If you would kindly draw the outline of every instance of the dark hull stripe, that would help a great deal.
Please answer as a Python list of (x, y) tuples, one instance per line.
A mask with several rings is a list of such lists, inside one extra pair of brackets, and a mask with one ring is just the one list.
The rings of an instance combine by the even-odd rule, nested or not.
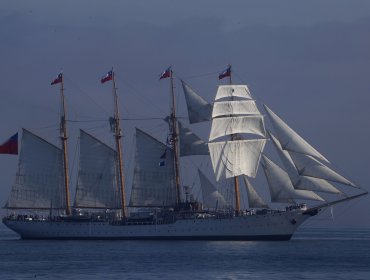
[(119, 236), (115, 237), (58, 237), (41, 237), (23, 236), (20, 238), (27, 240), (192, 240), (215, 241), (285, 241), (291, 239), (292, 235), (258, 235), (254, 236), (161, 236), (129, 237), (123, 237)]

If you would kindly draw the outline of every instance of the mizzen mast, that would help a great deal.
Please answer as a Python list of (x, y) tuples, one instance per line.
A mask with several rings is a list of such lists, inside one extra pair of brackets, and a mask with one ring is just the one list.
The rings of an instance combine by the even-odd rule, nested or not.
[(61, 103), (61, 114), (62, 114), (60, 122), (60, 138), (62, 143), (63, 159), (63, 166), (64, 178), (65, 192), (66, 212), (66, 216), (71, 214), (70, 202), (69, 185), (68, 166), (67, 145), (67, 141), (68, 137), (67, 134), (66, 115), (66, 111), (64, 91), (64, 84), (63, 73), (59, 73), (56, 79), (52, 82), (51, 81), (51, 85), (54, 85), (60, 83)]
[(112, 80), (112, 88), (114, 103), (114, 116), (111, 120), (111, 124), (115, 139), (116, 143), (117, 159), (118, 172), (119, 172), (118, 184), (120, 188), (121, 212), (123, 218), (127, 217), (126, 216), (126, 207), (125, 194), (124, 175), (123, 171), (122, 150), (122, 146), (121, 142), (122, 134), (120, 126), (119, 110), (118, 103), (118, 98), (115, 78), (115, 74), (112, 67), (112, 70), (107, 73), (101, 80), (101, 83)]
[(117, 160), (118, 160), (119, 182), (121, 197), (122, 217), (124, 218), (126, 217), (126, 213), (125, 206), (126, 208), (125, 195), (124, 176), (123, 172), (122, 151), (122, 146), (121, 141), (122, 135), (120, 125), (119, 111), (118, 102), (117, 90), (115, 80), (115, 75), (112, 69), (113, 90), (114, 100), (114, 113), (115, 127), (114, 136), (115, 136), (117, 152), (118, 156)]

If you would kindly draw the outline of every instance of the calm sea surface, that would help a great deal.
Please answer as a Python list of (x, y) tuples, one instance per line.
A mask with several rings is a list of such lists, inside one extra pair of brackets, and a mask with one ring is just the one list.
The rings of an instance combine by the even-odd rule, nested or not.
[(183, 241), (29, 241), (19, 240), (17, 236), (1, 225), (0, 230), (0, 279), (191, 279), (312, 279), (370, 279), (370, 229), (303, 229), (296, 233), (293, 240), (281, 242), (225, 242)]

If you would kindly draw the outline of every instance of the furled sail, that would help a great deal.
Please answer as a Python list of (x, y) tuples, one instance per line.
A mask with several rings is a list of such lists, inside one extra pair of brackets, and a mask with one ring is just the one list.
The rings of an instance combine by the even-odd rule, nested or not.
[(136, 129), (136, 139), (135, 156), (134, 171), (130, 202), (130, 206), (142, 207), (147, 206), (159, 207), (166, 206), (174, 206), (176, 203), (176, 190), (174, 176), (174, 167), (173, 152), (170, 148), (141, 130)]
[(116, 151), (89, 134), (82, 130), (80, 130), (80, 150), (79, 167), (77, 185), (75, 200), (75, 207), (84, 208), (108, 208), (112, 209), (121, 207), (120, 196), (120, 191), (118, 185), (117, 169), (116, 160), (117, 155)]
[(58, 208), (65, 208), (65, 195), (62, 150), (25, 129), (23, 129), (21, 145), (21, 152), (15, 182), (12, 187), (10, 195), (5, 208), (41, 209)]
[(245, 140), (227, 141), (208, 143), (212, 164), (217, 180), (229, 178), (244, 174), (250, 177), (255, 177), (257, 173), (258, 165), (260, 158), (262, 152), (266, 142), (266, 139), (254, 139), (250, 140)]
[(246, 176), (243, 176), (244, 181), (246, 188), (248, 199), (248, 203), (250, 208), (269, 208), (265, 201), (261, 198), (247, 178)]
[(288, 152), (283, 150), (278, 140), (272, 133), (268, 131), (271, 140), (285, 168), (285, 170), (289, 176), (295, 189), (307, 190), (323, 192), (336, 194), (340, 194), (341, 192), (331, 184), (325, 180), (317, 178), (310, 177), (304, 176), (299, 174)]
[(180, 123), (182, 122), (178, 122), (179, 126), (180, 150), (180, 155), (181, 157), (185, 156), (198, 155), (209, 155), (209, 151), (208, 146), (203, 140), (189, 129), (185, 127)]
[(274, 202), (289, 203), (294, 201), (294, 199), (309, 200), (314, 200), (325, 201), (319, 196), (312, 191), (302, 190), (296, 190), (293, 186), (287, 173), (277, 165), (264, 155), (262, 155), (262, 165), (264, 172), (266, 176), (270, 191), (271, 197), (271, 201)]
[(212, 105), (210, 104), (206, 101), (200, 96), (183, 81), (181, 81), (182, 83), (184, 93), (187, 105), (189, 120), (190, 123), (197, 123), (211, 120)]
[(303, 175), (312, 177), (319, 178), (347, 185), (354, 187), (357, 187), (353, 183), (348, 180), (325, 165), (320, 162), (312, 156), (293, 152), (289, 152), (290, 155), (300, 175)]
[(254, 115), (260, 115), (260, 113), (254, 100), (243, 100), (239, 101), (224, 101), (216, 102), (214, 105), (212, 115), (213, 118), (221, 116), (236, 115), (249, 115), (247, 114)]
[(227, 207), (226, 206), (226, 202), (224, 198), (218, 190), (213, 185), (203, 173), (198, 169), (198, 171), (202, 193), (203, 199), (203, 204), (208, 208), (214, 209), (218, 208), (218, 209)]
[(283, 149), (286, 150), (298, 153), (307, 154), (327, 162), (329, 162), (328, 160), (309, 144), (300, 136), (292, 129), (280, 118), (270, 109), (265, 105), (263, 105), (272, 123), (278, 138), (280, 142)]
[(249, 89), (246, 85), (219, 85), (215, 99), (216, 100), (218, 100), (222, 98), (227, 98), (237, 97), (247, 99), (252, 99)]
[(265, 131), (263, 119), (263, 116), (259, 115), (250, 115), (252, 116), (230, 117), (214, 118), (212, 122), (212, 126), (209, 139), (211, 141), (217, 138), (228, 135), (239, 133), (248, 133), (258, 135), (264, 137), (265, 135)]

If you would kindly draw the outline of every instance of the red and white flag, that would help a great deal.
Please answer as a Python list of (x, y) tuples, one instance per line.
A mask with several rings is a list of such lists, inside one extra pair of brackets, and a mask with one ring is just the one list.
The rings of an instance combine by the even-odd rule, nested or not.
[(102, 77), (101, 82), (102, 83), (104, 83), (113, 79), (113, 71), (111, 71), (113, 70), (109, 71), (106, 75)]
[(51, 85), (56, 85), (54, 84), (62, 83), (63, 81), (63, 74), (61, 73), (59, 73), (57, 77), (51, 82)]
[(17, 133), (14, 135), (5, 142), (4, 143), (0, 145), (0, 154), (11, 154), (15, 155), (18, 154), (18, 133)]
[(229, 66), (229, 67), (219, 74), (219, 80), (224, 78), (226, 77), (230, 77), (231, 75), (231, 66)]
[(159, 79), (160, 80), (166, 78), (171, 77), (172, 72), (171, 67), (171, 66), (167, 68), (161, 75)]

